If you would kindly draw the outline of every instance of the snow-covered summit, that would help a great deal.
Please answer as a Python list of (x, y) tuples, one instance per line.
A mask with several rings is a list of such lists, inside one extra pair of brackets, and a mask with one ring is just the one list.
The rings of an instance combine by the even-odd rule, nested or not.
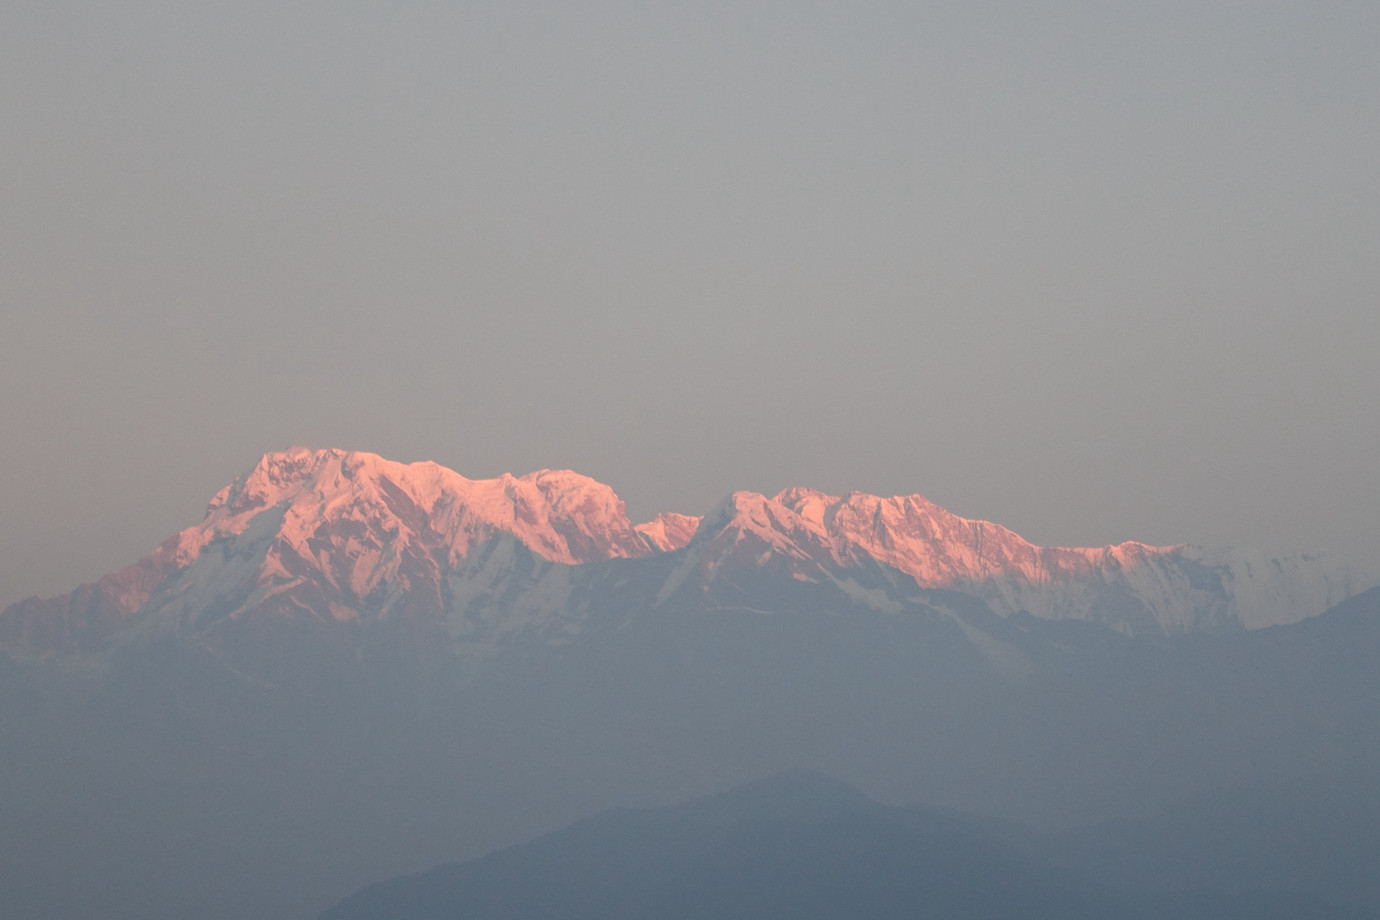
[(688, 550), (695, 558), (682, 566), (680, 579), (689, 580), (692, 569), (704, 585), (745, 568), (766, 569), (799, 581), (845, 581), (849, 570), (880, 564), (910, 577), (919, 588), (956, 591), (976, 596), (999, 614), (1027, 613), (1044, 618), (1094, 620), (1130, 634), (1171, 634), (1196, 630), (1277, 625), (1310, 617), (1372, 585), (1363, 578), (1322, 558), (1299, 556), (1272, 559), (1251, 551), (1211, 550), (1186, 545), (1154, 546), (1132, 541), (1101, 547), (1040, 547), (999, 524), (960, 517), (919, 495), (881, 497), (856, 491), (840, 497), (796, 486), (771, 497), (749, 492), (734, 492), (706, 517)]
[(524, 475), (472, 480), (433, 462), (402, 464), (366, 452), (296, 448), (265, 455), (248, 473), (219, 491), (211, 500), (203, 520), (167, 540), (145, 559), (62, 598), (24, 601), (6, 611), (0, 624), (4, 645), (21, 654), (91, 644), (146, 607), (158, 628), (173, 628), (209, 614), (232, 618), (264, 614), (336, 621), (414, 611), (421, 617), (440, 616), (446, 604), (444, 580), (478, 546), (506, 535), (544, 561), (570, 566), (673, 550), (689, 538), (687, 519), (673, 515), (635, 531), (621, 501), (609, 486), (570, 470), (542, 470)]
[(884, 498), (855, 491), (841, 498), (797, 487), (783, 491), (771, 499), (821, 528), (827, 534), (840, 563), (867, 557), (906, 572), (924, 587), (947, 587), (966, 581), (997, 576), (1018, 576), (1035, 583), (1051, 581), (1065, 575), (1085, 575), (1111, 560), (1132, 564), (1178, 551), (1181, 547), (1156, 547), (1134, 542), (1096, 548), (1038, 547), (998, 524), (958, 517), (919, 494)]
[(265, 455), (250, 473), (220, 491), (211, 501), (204, 522), (181, 533), (179, 554), (190, 559), (210, 540), (243, 532), (264, 508), (286, 506), (280, 537), (313, 556), (321, 550), (309, 545), (326, 537), (331, 523), (354, 522), (371, 526), (380, 536), (411, 537), (426, 533), (442, 540), (450, 549), (452, 560), (464, 557), (475, 544), (507, 532), (545, 559), (570, 565), (648, 552), (626, 515), (623, 504), (610, 487), (570, 470), (540, 470), (517, 478), (508, 473), (494, 479), (472, 480), (433, 462), (402, 464), (369, 453), (299, 448)]
[(701, 517), (669, 512), (663, 512), (656, 515), (651, 521), (637, 525), (634, 529), (650, 547), (659, 552), (670, 552), (685, 546), (694, 536), (701, 521)]
[(795, 486), (772, 497), (750, 492), (734, 492), (706, 517), (697, 541), (714, 543), (722, 550), (745, 543), (844, 567), (865, 560), (882, 563), (913, 577), (920, 587), (944, 588), (993, 577), (1016, 577), (1036, 584), (1089, 574), (1109, 564), (1134, 566), (1150, 559), (1180, 553), (1182, 546), (1156, 547), (1134, 542), (1099, 548), (1038, 547), (998, 524), (959, 517), (917, 494), (885, 498), (856, 491), (841, 497)]

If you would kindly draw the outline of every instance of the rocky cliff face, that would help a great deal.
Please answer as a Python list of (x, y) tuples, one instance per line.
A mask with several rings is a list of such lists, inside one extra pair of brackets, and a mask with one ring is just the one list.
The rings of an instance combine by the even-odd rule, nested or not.
[[(265, 456), (252, 471), (214, 496), (202, 522), (169, 539), (144, 560), (60, 598), (23, 601), (0, 614), (0, 646), (18, 658), (98, 648), (118, 632), (154, 633), (258, 622), (404, 624), (443, 631), (457, 641), (523, 632), (536, 623), (546, 635), (575, 635), (591, 608), (648, 609), (669, 604), (732, 605), (733, 585), (753, 581), (769, 607), (789, 608), (791, 601), (760, 587), (764, 580), (797, 588), (821, 585), (851, 603), (895, 613), (915, 605), (924, 590), (956, 592), (975, 598), (998, 614), (1097, 621), (1126, 634), (1154, 634), (1273, 625), (1301, 620), (1371, 586), (1366, 580), (1318, 558), (1273, 559), (1244, 552), (1128, 543), (1098, 548), (1037, 547), (1000, 525), (958, 517), (917, 495), (885, 498), (855, 492), (840, 498), (799, 487), (771, 497), (738, 491), (703, 518), (667, 513), (635, 526), (611, 488), (572, 471), (548, 471), (473, 481), (434, 463), (400, 464), (368, 453), (297, 449)], [(605, 563), (628, 560), (610, 580)]]

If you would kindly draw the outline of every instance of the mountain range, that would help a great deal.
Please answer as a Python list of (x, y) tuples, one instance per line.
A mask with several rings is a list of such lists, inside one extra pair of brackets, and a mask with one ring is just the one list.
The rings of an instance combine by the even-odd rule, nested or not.
[[(702, 602), (722, 607), (751, 605), (746, 583), (757, 577), (786, 578), (891, 614), (925, 605), (924, 592), (935, 589), (973, 596), (997, 614), (1092, 621), (1131, 635), (1159, 635), (1294, 623), (1374, 585), (1370, 580), (1320, 557), (1269, 558), (1256, 552), (1128, 543), (1096, 548), (1036, 547), (1000, 525), (958, 517), (918, 495), (884, 498), (855, 492), (839, 498), (801, 487), (770, 496), (737, 491), (701, 518), (667, 512), (634, 526), (611, 488), (572, 471), (547, 471), (475, 481), (433, 463), (400, 464), (368, 453), (299, 449), (265, 456), (250, 473), (216, 493), (202, 522), (168, 539), (145, 559), (60, 598), (24, 600), (0, 614), (0, 648), (21, 657), (97, 649), (113, 636), (190, 629), (211, 633), (235, 623), (256, 621), (385, 624), (444, 630), (455, 642), (472, 643), (535, 630), (553, 641), (586, 627), (588, 602), (581, 601), (619, 560), (618, 590), (640, 610)], [(638, 560), (670, 554), (676, 565), (638, 565)]]
[(1320, 558), (1186, 547), (1037, 548), (1000, 525), (957, 517), (921, 497), (736, 492), (701, 517), (668, 513), (634, 524), (611, 488), (568, 470), (472, 481), (433, 463), (398, 464), (367, 453), (296, 449), (270, 455), (212, 499), (203, 521), (171, 537), (143, 560), (59, 598), (22, 600), (0, 615), (0, 917), (306, 919), (366, 884), (528, 841), (607, 808), (664, 806), (801, 767), (840, 778), (882, 804), (916, 803), (1027, 824), (1046, 834), (1093, 828), (1108, 885), (1182, 890), (1272, 890), (1361, 912), (1380, 911), (1380, 816), (1374, 779), (1380, 771), (1380, 594), (1375, 577)]

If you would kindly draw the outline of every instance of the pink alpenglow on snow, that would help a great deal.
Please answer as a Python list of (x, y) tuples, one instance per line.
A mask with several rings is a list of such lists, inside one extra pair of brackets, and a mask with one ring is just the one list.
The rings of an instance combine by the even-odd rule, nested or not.
[(669, 577), (664, 566), (636, 569), (666, 582), (648, 590), (646, 603), (659, 604), (689, 586), (709, 598), (712, 584), (746, 571), (835, 586), (859, 603), (881, 603), (857, 582), (860, 571), (881, 567), (913, 581), (915, 589), (947, 589), (973, 594), (999, 615), (1099, 619), (1123, 631), (1172, 633), (1204, 628), (1272, 626), (1313, 615), (1374, 583), (1311, 557), (1268, 558), (1246, 551), (1126, 543), (1100, 548), (1037, 547), (1000, 525), (958, 517), (918, 495), (885, 498), (854, 492), (840, 498), (802, 487), (770, 496), (737, 491), (704, 518), (666, 512), (635, 526), (612, 488), (575, 472), (554, 469), (474, 481), (432, 462), (401, 464), (370, 453), (296, 448), (266, 455), (249, 473), (214, 495), (203, 521), (177, 534), (136, 564), (59, 598), (24, 600), (0, 614), (0, 647), (18, 656), (96, 647), (128, 620), (142, 630), (171, 630), (214, 621), (264, 618), (303, 622), (393, 621), (444, 626), (455, 637), (491, 635), (537, 623), (554, 632), (579, 630), (580, 615), (570, 613), (571, 572), (580, 567), (680, 553)]

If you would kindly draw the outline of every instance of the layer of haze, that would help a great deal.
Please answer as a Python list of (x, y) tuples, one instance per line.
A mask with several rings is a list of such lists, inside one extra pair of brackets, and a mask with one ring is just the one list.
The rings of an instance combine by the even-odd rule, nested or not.
[(919, 492), (960, 514), (1000, 521), (1038, 543), (1090, 545), (1127, 539), (1330, 550), (1372, 564), (1380, 555), (1380, 415), (1380, 5), (1358, 2), (689, 4), (12, 2), (0, 45), (0, 603), (60, 591), (128, 563), (201, 515), (208, 497), (270, 450), (298, 444), (366, 449), (399, 460), (433, 459), (472, 477), (568, 466), (613, 484), (637, 519), (662, 509), (702, 513), (733, 489)]

